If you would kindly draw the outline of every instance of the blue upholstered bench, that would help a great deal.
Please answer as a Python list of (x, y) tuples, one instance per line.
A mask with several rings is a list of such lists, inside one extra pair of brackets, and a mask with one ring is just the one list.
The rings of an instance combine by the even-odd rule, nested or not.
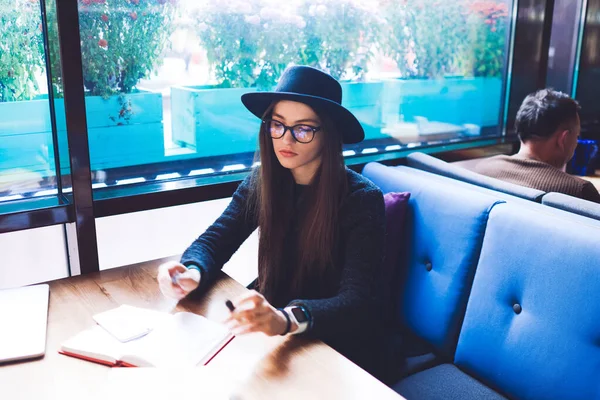
[(434, 178), (407, 168), (386, 167), (378, 164), (368, 164), (362, 173), (385, 191), (411, 191), (404, 261), (399, 267), (402, 278), (396, 282), (398, 303), (397, 318), (399, 325), (426, 344), (435, 361), (397, 383), (393, 388), (408, 399), (600, 399), (600, 301), (596, 298), (600, 292), (600, 222), (534, 203), (529, 207), (438, 178)]

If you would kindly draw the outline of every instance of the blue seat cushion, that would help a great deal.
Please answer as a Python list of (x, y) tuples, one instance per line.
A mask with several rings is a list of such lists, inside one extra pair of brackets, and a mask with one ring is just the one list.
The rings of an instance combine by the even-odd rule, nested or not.
[(438, 366), (407, 377), (392, 387), (398, 393), (409, 400), (501, 400), (506, 398), (465, 373), (452, 364), (443, 364)]
[(428, 342), (413, 334), (410, 331), (406, 330), (401, 333), (403, 340), (403, 349), (405, 357), (405, 368), (403, 376), (398, 376), (395, 381), (397, 381), (404, 377), (411, 375), (447, 362), (452, 362), (453, 357), (444, 357), (435, 353), (435, 348)]
[(436, 366), (442, 363), (442, 360), (432, 352), (431, 352), (420, 355), (410, 356), (406, 358), (405, 363), (405, 376), (412, 375)]

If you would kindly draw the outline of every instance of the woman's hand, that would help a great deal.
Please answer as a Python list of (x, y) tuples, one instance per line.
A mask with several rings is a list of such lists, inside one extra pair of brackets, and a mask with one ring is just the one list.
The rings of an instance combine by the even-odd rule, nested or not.
[[(281, 335), (285, 332), (287, 324), (287, 320), (283, 313), (272, 306), (267, 301), (261, 294), (255, 291), (251, 291), (233, 302), (235, 309), (225, 321), (231, 331), (235, 335), (241, 335), (253, 332), (262, 332), (269, 336)], [(292, 326), (290, 332), (294, 331), (297, 327)]]
[[(179, 262), (171, 261), (160, 266), (158, 270), (157, 280), (161, 291), (165, 296), (179, 300), (185, 297), (192, 291), (198, 287), (200, 280), (200, 274), (198, 270), (194, 269), (188, 269)], [(176, 276), (176, 284), (173, 278)]]

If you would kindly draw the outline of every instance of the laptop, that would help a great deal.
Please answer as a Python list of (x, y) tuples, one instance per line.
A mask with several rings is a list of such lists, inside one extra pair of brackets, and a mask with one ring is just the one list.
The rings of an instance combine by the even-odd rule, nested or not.
[(49, 286), (45, 284), (0, 290), (0, 363), (39, 357), (45, 355), (47, 323), (49, 299)]

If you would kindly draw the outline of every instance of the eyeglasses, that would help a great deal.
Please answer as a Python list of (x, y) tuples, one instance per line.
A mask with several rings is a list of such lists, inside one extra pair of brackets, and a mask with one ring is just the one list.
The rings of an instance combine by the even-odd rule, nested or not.
[(321, 127), (314, 127), (309, 125), (301, 124), (295, 125), (290, 127), (277, 120), (269, 119), (262, 121), (273, 139), (281, 139), (289, 129), (293, 137), (297, 142), (306, 144), (311, 142), (314, 138), (315, 133), (321, 129)]

